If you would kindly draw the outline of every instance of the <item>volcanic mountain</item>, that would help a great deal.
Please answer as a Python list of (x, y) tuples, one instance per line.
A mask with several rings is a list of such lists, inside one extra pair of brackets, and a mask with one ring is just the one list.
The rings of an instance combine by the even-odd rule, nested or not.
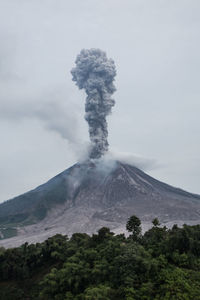
[(105, 226), (118, 233), (125, 231), (125, 225), (128, 219), (132, 214), (136, 215), (142, 220), (143, 226), (149, 227), (153, 218), (157, 217), (162, 224), (170, 225), (176, 223), (181, 224), (185, 223), (192, 224), (197, 224), (200, 220), (200, 195), (192, 194), (161, 182), (151, 177), (136, 167), (117, 161), (108, 161), (105, 163), (98, 163), (90, 160), (83, 163), (78, 163), (61, 173), (44, 184), (31, 191), (5, 202), (0, 205), (0, 230), (1, 238), (0, 245), (7, 247), (12, 247), (17, 246), (25, 242), (33, 243), (42, 241), (51, 236), (57, 233), (67, 234), (70, 235), (75, 232), (81, 232), (92, 233)]

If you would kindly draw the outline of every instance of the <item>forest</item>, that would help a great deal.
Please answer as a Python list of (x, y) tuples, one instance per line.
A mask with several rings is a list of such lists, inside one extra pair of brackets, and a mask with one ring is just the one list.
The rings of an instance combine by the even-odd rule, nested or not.
[(46, 300), (137, 300), (145, 299), (166, 300), (196, 300), (200, 299), (200, 225), (190, 226), (185, 224), (180, 229), (176, 224), (170, 229), (160, 225), (157, 218), (152, 221), (152, 228), (142, 234), (140, 219), (136, 216), (131, 216), (127, 222), (126, 229), (130, 235), (120, 234), (116, 235), (105, 227), (99, 229), (98, 233), (91, 235), (80, 233), (76, 233), (69, 237), (58, 234), (41, 243), (33, 244), (26, 243), (17, 248), (5, 249), (0, 247), (0, 300), (31, 300), (35, 299)]

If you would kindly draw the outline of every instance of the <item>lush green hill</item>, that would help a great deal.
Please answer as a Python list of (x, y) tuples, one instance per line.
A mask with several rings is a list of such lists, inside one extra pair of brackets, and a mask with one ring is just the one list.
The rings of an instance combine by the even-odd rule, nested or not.
[(176, 226), (169, 230), (164, 227), (159, 227), (158, 220), (154, 220), (154, 227), (141, 236), (140, 220), (134, 217), (126, 224), (131, 234), (127, 239), (123, 234), (115, 235), (107, 228), (101, 228), (98, 233), (92, 236), (76, 233), (69, 239), (65, 236), (57, 235), (40, 244), (31, 245), (25, 244), (18, 248), (10, 249), (0, 249), (0, 299), (7, 300), (27, 299), (56, 300), (82, 299), (99, 300), (134, 300), (150, 299), (175, 300), (200, 299), (200, 225), (192, 226), (184, 225), (183, 229)]

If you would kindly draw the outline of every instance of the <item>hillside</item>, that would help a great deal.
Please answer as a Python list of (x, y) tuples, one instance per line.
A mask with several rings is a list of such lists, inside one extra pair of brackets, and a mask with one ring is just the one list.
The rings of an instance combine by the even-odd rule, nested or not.
[(94, 232), (103, 226), (108, 226), (113, 230), (119, 232), (124, 225), (128, 217), (133, 214), (138, 215), (142, 221), (148, 225), (154, 217), (158, 217), (162, 223), (190, 223), (194, 224), (200, 222), (200, 196), (189, 193), (161, 182), (144, 173), (144, 172), (133, 166), (119, 162), (95, 163), (87, 160), (85, 163), (79, 163), (59, 174), (44, 184), (29, 192), (15, 198), (7, 201), (0, 205), (0, 219), (1, 237), (5, 238), (17, 235), (17, 237), (8, 240), (0, 241), (1, 245), (17, 245), (26, 241), (41, 241), (48, 237), (57, 233), (70, 234), (77, 232), (85, 232), (90, 233)]

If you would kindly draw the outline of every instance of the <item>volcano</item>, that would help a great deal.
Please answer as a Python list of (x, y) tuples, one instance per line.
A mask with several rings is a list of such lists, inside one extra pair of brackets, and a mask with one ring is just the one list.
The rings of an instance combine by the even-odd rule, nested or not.
[(134, 166), (117, 161), (95, 162), (90, 160), (83, 163), (78, 163), (61, 173), (44, 184), (31, 191), (5, 202), (0, 205), (0, 245), (7, 247), (15, 247), (25, 242), (32, 243), (40, 242), (57, 233), (70, 235), (76, 232), (85, 232), (89, 234), (93, 233), (103, 226), (109, 227), (113, 231), (117, 233), (124, 232), (127, 219), (132, 215), (136, 215), (141, 219), (144, 229), (150, 227), (151, 222), (156, 216), (161, 223), (169, 226), (175, 223), (179, 225), (186, 223), (189, 224), (197, 224), (200, 220), (200, 195), (196, 195), (168, 185), (153, 178)]

